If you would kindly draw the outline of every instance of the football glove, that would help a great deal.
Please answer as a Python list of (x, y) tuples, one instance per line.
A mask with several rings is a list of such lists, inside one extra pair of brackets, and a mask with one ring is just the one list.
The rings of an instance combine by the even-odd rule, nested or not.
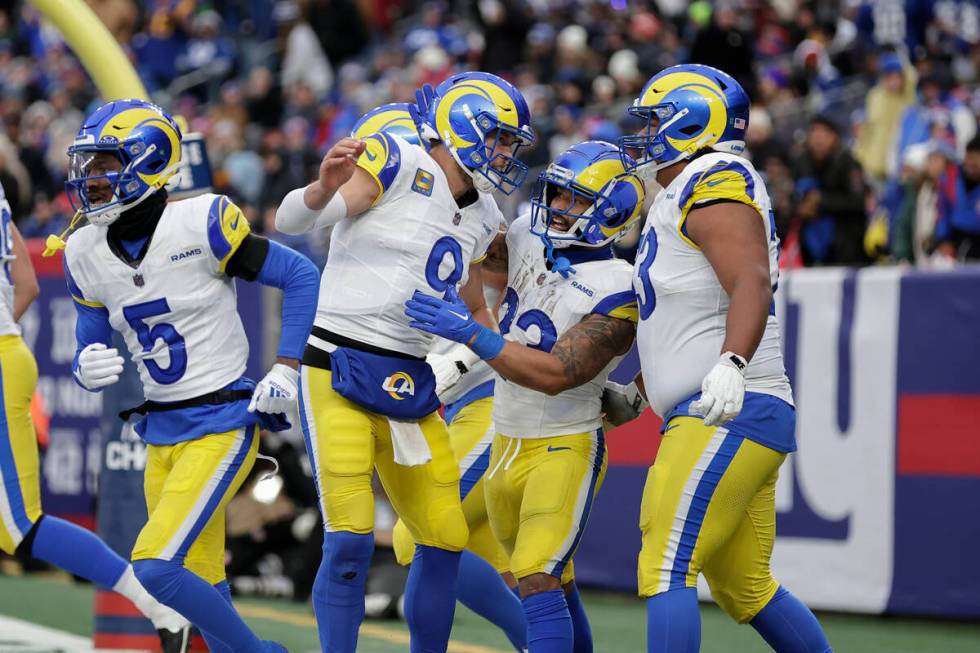
[(284, 364), (276, 363), (261, 381), (257, 384), (248, 407), (248, 412), (260, 412), (268, 414), (279, 414), (288, 413), (296, 403), (298, 395), (297, 384), (299, 375), (298, 371)]
[(745, 390), (745, 370), (748, 364), (746, 359), (732, 352), (728, 351), (721, 355), (720, 359), (703, 379), (701, 399), (691, 403), (691, 408), (704, 417), (704, 426), (718, 426), (736, 417), (742, 409)]
[(78, 355), (77, 365), (73, 372), (74, 376), (83, 387), (91, 391), (98, 390), (117, 382), (123, 370), (124, 361), (115, 348), (108, 348), (102, 343), (92, 343), (84, 348)]
[(464, 302), (453, 293), (448, 293), (452, 299), (448, 301), (415, 290), (412, 298), (405, 302), (405, 314), (411, 319), (409, 326), (468, 346), (482, 359), (489, 360), (497, 356), (506, 343), (501, 335), (477, 322)]
[(602, 410), (605, 414), (605, 419), (614, 426), (619, 426), (637, 418), (649, 405), (640, 392), (635, 382), (623, 385), (607, 379), (601, 400)]

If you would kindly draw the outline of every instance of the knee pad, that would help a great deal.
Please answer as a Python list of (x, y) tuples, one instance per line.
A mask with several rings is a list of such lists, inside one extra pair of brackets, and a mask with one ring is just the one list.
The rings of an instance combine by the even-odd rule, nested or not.
[(462, 510), (458, 509), (447, 509), (442, 511), (434, 521), (436, 528), (435, 538), (437, 542), (436, 547), (452, 551), (461, 551), (466, 547), (469, 537), (469, 529)]
[(719, 606), (737, 623), (744, 624), (749, 622), (766, 606), (778, 589), (778, 584), (774, 579), (770, 578), (768, 583), (764, 586), (748, 588), (743, 588), (737, 591), (730, 591), (719, 588), (711, 588), (712, 596)]
[(19, 543), (15, 544), (14, 551), (5, 551), (5, 553), (19, 555), (23, 554), (29, 557), (33, 557), (32, 552), (35, 539), (41, 523), (44, 518), (42, 513), (33, 524), (31, 528)]
[(176, 595), (179, 590), (182, 565), (172, 561), (156, 559), (141, 559), (132, 562), (134, 573), (139, 581), (148, 592), (161, 603), (168, 604)]
[(367, 570), (373, 554), (374, 546), (374, 539), (373, 534), (362, 534), (346, 532), (326, 533), (323, 549), (324, 555), (324, 561), (328, 566), (331, 581), (355, 584), (362, 584), (366, 581)]

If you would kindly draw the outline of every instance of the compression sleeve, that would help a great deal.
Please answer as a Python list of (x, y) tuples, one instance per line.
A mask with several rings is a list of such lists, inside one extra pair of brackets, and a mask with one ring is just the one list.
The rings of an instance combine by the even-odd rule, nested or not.
[(269, 241), (268, 251), (256, 279), (264, 285), (283, 289), (282, 323), (281, 336), (277, 356), (285, 358), (301, 359), (307, 339), (311, 331), (316, 310), (319, 282), (319, 273), (311, 261), (297, 252), (273, 241)]

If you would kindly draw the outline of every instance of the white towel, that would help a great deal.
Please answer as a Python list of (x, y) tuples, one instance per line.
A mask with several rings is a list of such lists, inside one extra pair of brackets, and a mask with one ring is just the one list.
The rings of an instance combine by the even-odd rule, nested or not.
[(405, 466), (414, 466), (428, 463), (432, 458), (431, 451), (420, 426), (418, 422), (413, 420), (399, 420), (388, 418), (390, 429), (395, 463)]

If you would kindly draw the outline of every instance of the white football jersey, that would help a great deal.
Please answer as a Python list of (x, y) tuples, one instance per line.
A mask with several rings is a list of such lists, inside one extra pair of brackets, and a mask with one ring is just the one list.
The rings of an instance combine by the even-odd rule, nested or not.
[[(697, 245), (688, 237), (685, 221), (689, 212), (698, 206), (719, 201), (742, 202), (756, 209), (764, 223), (768, 244), (771, 284), (775, 287), (778, 280), (778, 242), (770, 201), (763, 180), (747, 160), (730, 154), (712, 153), (695, 158), (656, 198), (647, 217), (636, 258), (634, 281), (640, 312), (637, 341), (647, 396), (654, 411), (662, 417), (678, 404), (700, 391), (702, 380), (719, 359), (724, 341), (729, 299), (710, 264)], [(783, 365), (777, 320), (771, 310), (762, 340), (746, 371), (746, 390), (772, 395), (792, 404), (792, 393)]]
[(237, 309), (235, 281), (224, 273), (226, 264), (250, 230), (246, 217), (227, 197), (208, 194), (167, 204), (142, 261), (132, 265), (112, 251), (107, 239), (107, 228), (88, 225), (70, 237), (65, 253), (65, 273), (73, 299), (83, 305), (107, 311), (111, 326), (122, 334), (133, 359), (137, 364), (147, 400), (172, 402), (214, 392), (243, 376), (250, 348)]
[[(469, 265), (482, 260), (503, 218), (491, 195), (481, 193), (477, 201), (461, 210), (455, 202), (442, 169), (423, 148), (386, 133), (376, 133), (364, 139), (367, 145), (357, 164), (373, 176), (382, 192), (374, 205), (362, 214), (343, 219), (334, 228), (320, 287), (315, 326), (373, 346), (423, 358), (433, 345), (433, 335), (411, 328), (403, 305), (417, 290), (441, 297), (448, 287), (467, 283)], [(317, 337), (311, 336), (311, 344), (324, 347)]]
[[(591, 312), (636, 321), (636, 300), (631, 286), (632, 272), (628, 262), (613, 258), (573, 263), (575, 272), (566, 278), (548, 269), (543, 241), (529, 231), (530, 219), (526, 214), (514, 221), (507, 234), (508, 256), (508, 287), (498, 315), (501, 331), (510, 340), (549, 352), (561, 336)], [(551, 396), (499, 378), (496, 383), (493, 417), (497, 432), (516, 438), (537, 438), (589, 432), (601, 427), (601, 397), (608, 375), (622, 359), (615, 357), (594, 379), (579, 386)]]
[(0, 185), (0, 336), (9, 335), (20, 335), (21, 331), (13, 316), (14, 289), (11, 274), (11, 267), (14, 259), (13, 250), (13, 239), (11, 210), (2, 185)]

